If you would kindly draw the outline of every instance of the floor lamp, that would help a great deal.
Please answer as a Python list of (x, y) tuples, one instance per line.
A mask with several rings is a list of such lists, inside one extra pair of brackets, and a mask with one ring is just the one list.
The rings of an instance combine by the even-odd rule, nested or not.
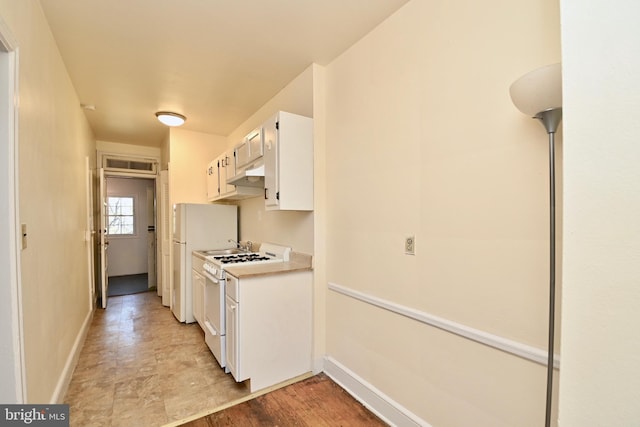
[(551, 415), (553, 376), (554, 348), (555, 280), (555, 147), (555, 134), (562, 117), (562, 96), (561, 63), (546, 66), (530, 72), (521, 77), (510, 86), (510, 93), (512, 101), (517, 108), (524, 113), (540, 121), (546, 129), (549, 140), (550, 232), (550, 263), (549, 292), (549, 320), (546, 407), (545, 426), (550, 427)]

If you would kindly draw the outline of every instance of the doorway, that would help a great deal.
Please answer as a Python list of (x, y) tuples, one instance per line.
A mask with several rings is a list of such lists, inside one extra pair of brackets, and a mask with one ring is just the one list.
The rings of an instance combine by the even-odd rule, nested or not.
[(108, 292), (108, 297), (127, 295), (141, 292), (145, 292), (157, 289), (156, 274), (155, 189), (155, 178), (138, 178), (106, 175), (107, 210), (107, 233), (109, 241), (109, 255), (107, 267), (107, 274), (109, 283)]
[[(158, 216), (157, 201), (159, 197), (158, 186), (160, 182), (158, 174), (160, 159), (154, 156), (142, 156), (112, 153), (98, 150), (97, 161), (95, 209), (97, 245), (98, 249), (95, 256), (96, 298), (99, 302), (98, 306), (106, 309), (110, 297), (157, 289), (160, 297), (163, 281), (158, 272), (162, 265), (159, 259), (157, 241), (162, 235), (157, 232)], [(109, 293), (110, 277), (114, 279), (115, 288)]]

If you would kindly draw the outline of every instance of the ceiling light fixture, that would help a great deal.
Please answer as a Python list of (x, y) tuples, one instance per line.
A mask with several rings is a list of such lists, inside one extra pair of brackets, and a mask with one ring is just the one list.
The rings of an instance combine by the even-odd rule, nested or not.
[(537, 69), (526, 74), (514, 82), (509, 89), (512, 101), (520, 111), (541, 121), (548, 134), (549, 144), (549, 177), (550, 199), (550, 244), (549, 309), (547, 375), (546, 408), (545, 427), (550, 426), (552, 402), (552, 391), (554, 356), (554, 326), (555, 304), (555, 245), (555, 158), (554, 136), (562, 118), (562, 89), (561, 64), (557, 63)]
[(159, 121), (164, 124), (171, 127), (180, 126), (186, 121), (186, 117), (183, 115), (177, 113), (164, 111), (154, 113)]

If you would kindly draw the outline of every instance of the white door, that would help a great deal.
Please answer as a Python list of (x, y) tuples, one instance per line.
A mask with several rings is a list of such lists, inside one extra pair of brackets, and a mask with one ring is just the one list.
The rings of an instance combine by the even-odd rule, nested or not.
[(150, 288), (157, 286), (156, 269), (156, 223), (155, 216), (156, 218), (155, 207), (155, 187), (147, 187), (147, 244), (148, 248), (147, 255), (148, 287)]
[(108, 226), (107, 203), (106, 181), (103, 168), (99, 168), (99, 193), (100, 215), (99, 227), (100, 241), (100, 268), (101, 290), (102, 308), (107, 308), (108, 288), (107, 261), (108, 259), (107, 255), (108, 243), (107, 230)]
[(95, 246), (96, 242), (95, 235), (95, 224), (94, 194), (95, 178), (90, 166), (89, 156), (85, 156), (86, 180), (87, 215), (86, 224), (86, 233), (85, 238), (87, 249), (88, 283), (90, 288), (89, 293), (89, 309), (93, 310), (96, 300), (95, 271)]

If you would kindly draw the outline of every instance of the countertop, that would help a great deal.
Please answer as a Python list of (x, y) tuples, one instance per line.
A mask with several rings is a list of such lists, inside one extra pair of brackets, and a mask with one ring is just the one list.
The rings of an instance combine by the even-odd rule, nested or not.
[(195, 250), (193, 252), (192, 250), (192, 255), (197, 257), (201, 259), (207, 261), (206, 256), (204, 252), (206, 252), (207, 251)]
[[(295, 252), (290, 252), (290, 261), (279, 263), (272, 263), (248, 265), (243, 265), (239, 264), (232, 266), (225, 266), (225, 271), (238, 278), (269, 275), (276, 274), (281, 274), (300, 271), (313, 271), (311, 255)], [(200, 251), (193, 251), (192, 254), (198, 257), (206, 260), (206, 256)]]

